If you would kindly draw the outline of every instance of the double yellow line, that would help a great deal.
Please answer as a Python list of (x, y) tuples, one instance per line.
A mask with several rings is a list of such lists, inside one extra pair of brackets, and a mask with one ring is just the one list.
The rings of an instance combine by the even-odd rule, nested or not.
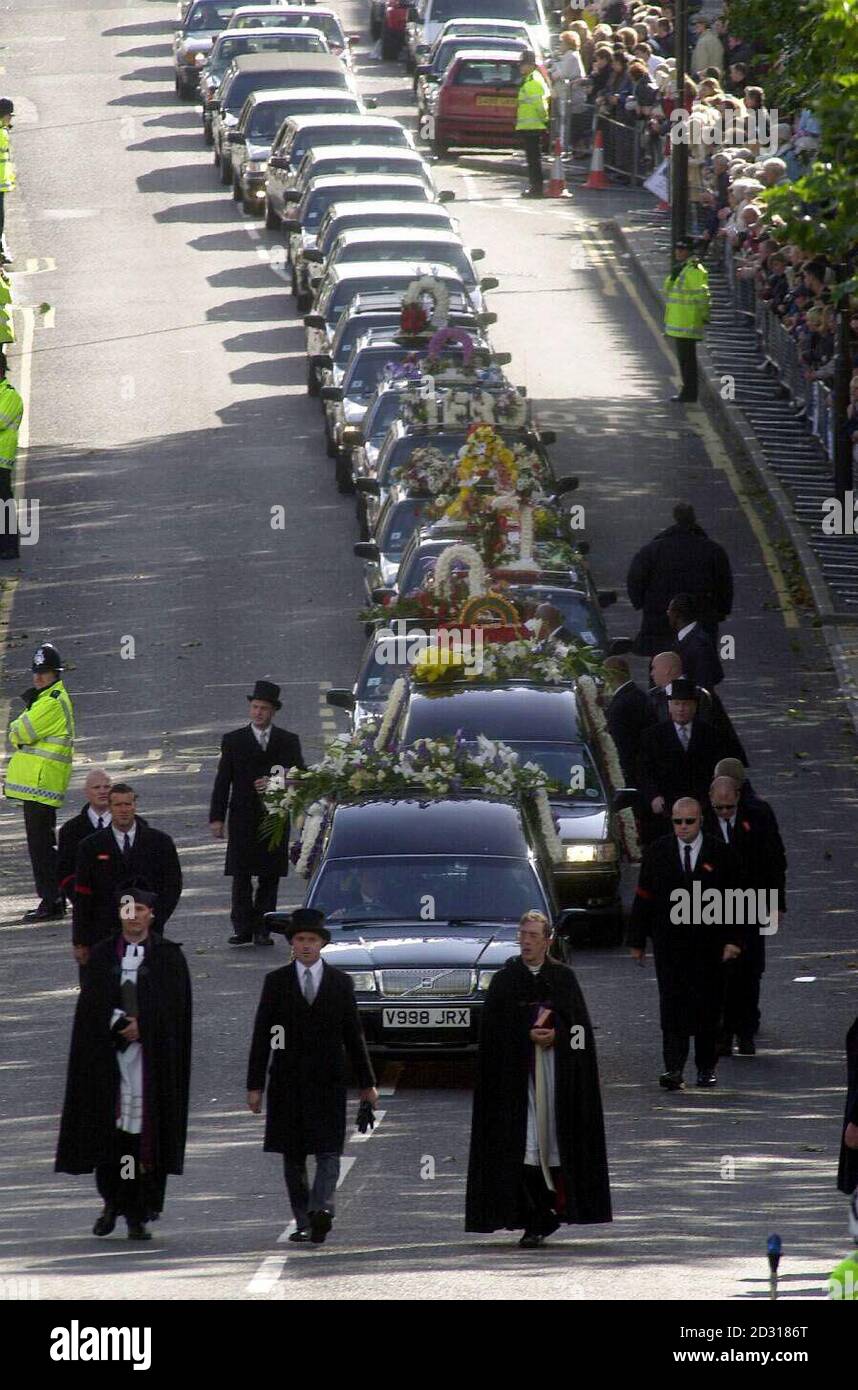
[[(724, 444), (704, 409), (698, 405), (685, 405), (693, 431), (701, 440), (712, 467), (725, 475), (737, 502), (757, 541), (763, 561), (771, 580), (785, 627), (796, 630), (800, 625), (799, 615), (791, 598), (788, 585), (776, 553), (752, 499), (728, 453)], [(610, 294), (616, 295), (618, 285), (631, 299), (669, 365), (672, 380), (679, 384), (675, 356), (651, 310), (644, 301), (632, 277), (620, 277), (613, 249), (609, 255), (603, 248), (614, 245), (594, 235), (592, 231), (584, 229), (581, 235), (602, 285), (611, 284)]]

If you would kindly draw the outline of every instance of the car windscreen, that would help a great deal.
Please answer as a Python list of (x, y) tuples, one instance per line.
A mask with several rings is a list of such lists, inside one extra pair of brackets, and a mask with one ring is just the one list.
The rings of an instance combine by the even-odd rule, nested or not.
[[(430, 17), (431, 22), (442, 24), (450, 19), (471, 17), (481, 18), (485, 10), (485, 0), (433, 0)], [(536, 0), (491, 0), (491, 19), (519, 20), (535, 25), (540, 25), (542, 21)]]
[(405, 546), (419, 524), (429, 505), (430, 498), (417, 497), (401, 499), (388, 509), (387, 513), (377, 531), (376, 538), (379, 548), (385, 555), (395, 557), (402, 554)]
[[(358, 679), (356, 687), (357, 700), (362, 701), (378, 700), (387, 697), (395, 680), (410, 669), (406, 649), (399, 653), (399, 649), (395, 644), (387, 643), (391, 650), (387, 651), (386, 647), (374, 646)], [(395, 658), (401, 654), (403, 659), (400, 664)], [(378, 659), (379, 655), (384, 656), (383, 660)]]
[[(368, 330), (367, 318), (359, 313), (347, 319), (337, 331), (333, 354), (335, 364), (339, 367), (345, 367), (354, 344), (360, 336)], [(387, 321), (392, 334), (397, 331), (400, 320), (399, 314), (392, 313)], [(385, 326), (380, 319), (372, 322), (372, 327)]]
[[(322, 155), (312, 164), (312, 178), (341, 174), (345, 175), (365, 173), (372, 174), (397, 174), (416, 176), (421, 176), (425, 173), (422, 161), (418, 155), (411, 159), (388, 159), (380, 146), (378, 152), (364, 156), (358, 153), (339, 156)], [(303, 175), (303, 170), (299, 175), (299, 180)]]
[[(365, 200), (367, 195), (367, 186), (357, 180), (351, 184), (312, 190), (302, 207), (307, 210), (297, 214), (305, 230), (316, 230), (324, 213), (332, 202)], [(429, 191), (426, 185), (421, 183), (402, 187), (398, 185), (384, 185), (372, 186), (370, 190), (373, 200), (403, 200), (425, 202), (429, 201)]]
[(601, 615), (585, 597), (574, 590), (552, 588), (549, 595), (544, 591), (530, 589), (526, 586), (516, 586), (509, 596), (526, 618), (532, 617), (538, 604), (549, 602), (562, 613), (564, 626), (571, 634), (587, 644), (602, 648), (606, 645), (606, 635)]
[(563, 795), (570, 798), (597, 803), (605, 803), (606, 799), (603, 784), (588, 749), (580, 744), (552, 742), (533, 740), (524, 741), (510, 740), (509, 744), (517, 753), (522, 764), (532, 762), (541, 768), (552, 782), (565, 789)]
[(283, 8), (278, 8), (273, 14), (260, 16), (240, 16), (233, 28), (250, 27), (308, 28), (320, 30), (332, 46), (342, 48), (345, 44), (344, 34), (338, 19), (332, 15), (307, 15), (284, 13)]
[[(336, 96), (327, 95), (324, 100), (314, 96), (292, 97), (285, 98), (284, 107), (287, 116), (321, 114), (355, 114), (359, 109), (357, 97), (344, 93)], [(280, 145), (284, 143), (288, 132), (284, 131), (281, 136)]]
[(457, 67), (450, 79), (452, 85), (468, 87), (518, 87), (520, 83), (520, 72), (517, 64), (512, 61), (465, 59)]
[(254, 107), (247, 132), (248, 139), (255, 142), (272, 142), (281, 124), (293, 111), (293, 107), (287, 98), (282, 101), (268, 101), (260, 103)]
[(450, 229), (450, 218), (443, 210), (436, 210), (416, 204), (414, 212), (394, 211), (388, 214), (377, 210), (372, 213), (362, 212), (352, 215), (344, 214), (331, 221), (320, 234), (319, 247), (324, 257), (328, 254), (335, 239), (344, 231), (372, 226), (384, 227), (385, 225), (414, 226), (430, 226), (445, 230)]
[[(341, 282), (336, 287), (329, 302), (327, 314), (328, 322), (335, 322), (343, 308), (358, 294), (387, 293), (404, 292), (413, 280), (413, 276), (399, 273), (384, 273), (377, 276), (362, 277)], [(442, 276), (448, 288), (452, 288), (448, 280)]]
[(450, 855), (395, 856), (331, 859), (322, 866), (309, 902), (332, 922), (420, 920), (420, 901), (430, 895), (434, 905), (433, 921), (439, 922), (459, 918), (515, 922), (534, 907), (545, 909), (545, 897), (534, 869), (528, 861), (499, 856)]
[[(388, 348), (367, 348), (363, 350), (349, 369), (343, 381), (343, 394), (350, 397), (357, 396), (366, 397), (373, 394), (384, 376), (386, 366), (402, 362), (406, 359), (426, 355), (407, 348)], [(445, 351), (445, 355), (452, 364), (460, 364), (463, 357), (462, 350), (455, 346)]]
[(430, 437), (417, 434), (404, 436), (392, 444), (384, 459), (380, 461), (379, 480), (382, 486), (388, 486), (407, 463), (416, 449), (429, 447), (447, 457), (454, 457), (463, 446), (464, 440), (463, 435), (434, 434)]
[(401, 394), (397, 391), (390, 391), (380, 398), (377, 405), (373, 407), (371, 420), (367, 419), (364, 429), (366, 442), (379, 447), (386, 436), (391, 424), (400, 417), (402, 406)]
[(335, 264), (341, 264), (361, 261), (392, 260), (406, 255), (413, 260), (436, 262), (452, 267), (466, 284), (474, 285), (475, 281), (474, 273), (464, 248), (453, 243), (436, 243), (424, 242), (419, 239), (419, 232), (415, 231), (414, 241), (387, 242), (381, 238), (373, 242), (362, 242), (342, 247), (335, 255)]
[(205, 0), (204, 3), (195, 4), (186, 17), (182, 32), (188, 33), (217, 30), (225, 28), (238, 6), (237, 3), (215, 3)]

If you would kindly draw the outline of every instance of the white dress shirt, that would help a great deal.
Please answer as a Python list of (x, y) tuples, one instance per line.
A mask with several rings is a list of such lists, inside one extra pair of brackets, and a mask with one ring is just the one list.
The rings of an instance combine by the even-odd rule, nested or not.
[(301, 961), (296, 962), (298, 973), (299, 984), (302, 994), (304, 993), (305, 972), (309, 969), (314, 985), (314, 999), (317, 994), (322, 981), (323, 969), (324, 968), (321, 956), (312, 966), (307, 967)]
[(111, 815), (108, 809), (101, 812), (96, 811), (91, 805), (87, 805), (87, 814), (91, 824), (95, 830), (99, 830), (99, 818), (101, 821), (101, 829), (109, 828), (111, 821)]
[[(691, 862), (692, 872), (696, 867), (697, 861), (702, 845), (703, 836), (701, 831), (698, 834), (694, 841), (690, 842), (688, 846), (691, 850)], [(684, 873), (685, 863), (685, 855), (686, 843), (677, 838), (681, 865)]]
[(120, 831), (117, 827), (112, 826), (115, 839), (121, 852), (124, 848), (125, 838), (127, 834), (129, 842), (129, 846), (133, 848), (136, 834), (136, 819), (127, 831)]
[(270, 737), (272, 725), (268, 725), (265, 729), (258, 728), (252, 724), (250, 726), (256, 739), (263, 751), (267, 751), (267, 748)]
[(695, 621), (678, 630), (676, 637), (677, 642), (681, 641), (693, 630), (696, 625), (696, 621)]

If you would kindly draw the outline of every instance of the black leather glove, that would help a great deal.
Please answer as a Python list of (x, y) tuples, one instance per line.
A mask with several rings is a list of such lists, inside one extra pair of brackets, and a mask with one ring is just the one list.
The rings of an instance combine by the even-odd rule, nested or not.
[(369, 1100), (362, 1100), (359, 1104), (356, 1121), (356, 1127), (362, 1134), (375, 1128), (375, 1113), (372, 1105)]

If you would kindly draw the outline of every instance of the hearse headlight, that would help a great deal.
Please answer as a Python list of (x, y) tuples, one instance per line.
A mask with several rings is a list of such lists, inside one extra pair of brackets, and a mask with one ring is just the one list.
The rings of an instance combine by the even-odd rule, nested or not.
[(366, 971), (349, 971), (344, 972), (349, 975), (353, 983), (354, 988), (357, 993), (369, 993), (378, 991), (374, 972), (370, 970)]
[(607, 842), (592, 843), (584, 842), (565, 846), (565, 858), (568, 863), (599, 863), (616, 862), (618, 858), (618, 847), (613, 841)]
[(498, 973), (497, 969), (485, 969), (479, 971), (477, 991), (483, 992), (487, 990), (494, 976)]

